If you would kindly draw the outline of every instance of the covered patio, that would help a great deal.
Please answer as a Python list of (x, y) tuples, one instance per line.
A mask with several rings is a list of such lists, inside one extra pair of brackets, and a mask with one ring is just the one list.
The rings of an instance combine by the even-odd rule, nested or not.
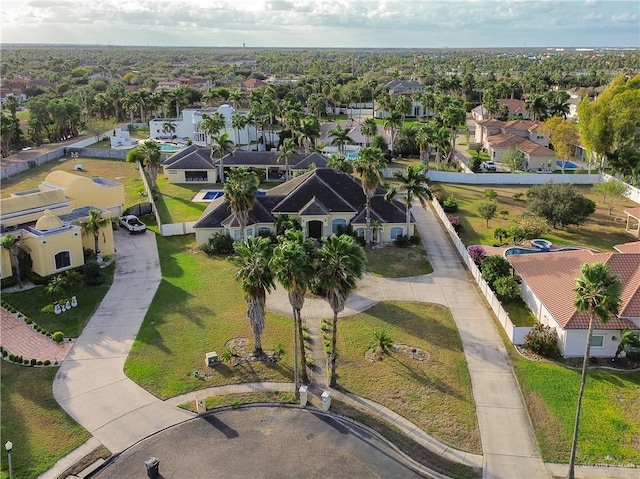
[(640, 207), (636, 207), (625, 211), (624, 212), (627, 216), (625, 230), (630, 233), (634, 235), (635, 237), (640, 238)]

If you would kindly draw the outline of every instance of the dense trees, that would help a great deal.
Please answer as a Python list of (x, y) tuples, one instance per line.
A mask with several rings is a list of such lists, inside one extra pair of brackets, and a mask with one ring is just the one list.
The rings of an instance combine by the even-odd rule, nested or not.
[(583, 223), (589, 216), (595, 212), (596, 207), (594, 202), (579, 193), (573, 185), (567, 184), (562, 184), (546, 183), (548, 184), (538, 185), (531, 188), (527, 191), (527, 206), (529, 211), (547, 220), (555, 229), (559, 226), (575, 225), (577, 226)]

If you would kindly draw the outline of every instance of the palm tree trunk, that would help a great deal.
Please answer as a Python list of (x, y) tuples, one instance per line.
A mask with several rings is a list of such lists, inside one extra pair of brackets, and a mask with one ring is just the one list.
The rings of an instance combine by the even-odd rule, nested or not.
[(371, 209), (370, 204), (370, 197), (368, 194), (366, 197), (366, 246), (369, 251), (372, 247), (371, 228), (371, 222), (370, 213)]
[(306, 353), (304, 341), (302, 323), (301, 314), (301, 310), (296, 308), (296, 315), (298, 330), (298, 336), (300, 356), (301, 370), (301, 381), (308, 384), (309, 380), (306, 368)]
[(588, 366), (588, 362), (590, 351), (590, 345), (593, 333), (593, 329), (595, 313), (590, 309), (589, 314), (590, 318), (587, 338), (585, 348), (582, 370), (581, 381), (576, 413), (570, 459), (568, 475), (568, 479), (574, 479), (575, 475), (575, 461), (576, 457), (579, 428), (580, 415), (581, 411), (582, 400), (586, 384)]
[(99, 233), (100, 232), (96, 231), (93, 233), (94, 237), (94, 249), (97, 256), (99, 253)]
[(293, 314), (294, 344), (294, 393), (298, 398), (299, 382), (299, 343), (298, 338), (299, 340), (298, 316), (296, 308), (292, 307)]
[(254, 336), (254, 356), (259, 358), (264, 355), (261, 342), (261, 335), (264, 328), (264, 316), (266, 297), (252, 297), (247, 301), (248, 305), (247, 315), (249, 318)]
[(408, 201), (406, 204), (406, 232), (407, 238), (409, 238), (413, 235), (410, 234), (410, 211), (411, 205)]
[(338, 315), (337, 311), (334, 311), (333, 321), (332, 326), (332, 344), (330, 362), (331, 360), (330, 370), (331, 372), (329, 385), (332, 387), (335, 387), (337, 383), (336, 376), (336, 367), (337, 351), (336, 347), (337, 339), (337, 333)]

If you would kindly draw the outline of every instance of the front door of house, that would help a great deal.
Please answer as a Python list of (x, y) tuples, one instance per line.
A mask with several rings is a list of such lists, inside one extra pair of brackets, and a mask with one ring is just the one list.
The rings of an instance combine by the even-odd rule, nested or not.
[(313, 220), (308, 222), (308, 237), (311, 238), (317, 239), (321, 239), (322, 237), (323, 221)]

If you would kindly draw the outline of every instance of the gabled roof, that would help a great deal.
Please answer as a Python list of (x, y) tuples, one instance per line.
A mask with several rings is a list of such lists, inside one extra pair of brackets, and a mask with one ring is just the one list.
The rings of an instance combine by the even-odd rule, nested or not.
[(616, 245), (615, 244), (614, 249), (620, 253), (640, 253), (640, 241), (632, 241), (632, 242)]
[(202, 147), (192, 144), (186, 148), (173, 154), (162, 163), (162, 165), (167, 166), (172, 165), (172, 169), (175, 165), (179, 168), (192, 168), (188, 166), (179, 166), (178, 167), (178, 162), (186, 158), (190, 159), (185, 163), (180, 163), (179, 165), (186, 165), (192, 162), (200, 164), (202, 160), (206, 160), (209, 164), (209, 168), (213, 168), (210, 159), (210, 149)]
[(314, 196), (299, 212), (299, 216), (304, 216), (325, 215), (329, 214), (330, 210), (326, 207)]
[(587, 329), (589, 321), (588, 314), (578, 312), (574, 306), (575, 294), (574, 287), (583, 265), (600, 262), (606, 264), (612, 273), (618, 275), (623, 287), (619, 317), (611, 318), (606, 325), (596, 319), (594, 329), (637, 329), (634, 323), (625, 318), (640, 318), (640, 254), (596, 253), (589, 250), (570, 251), (517, 255), (508, 255), (508, 260), (523, 280), (540, 300), (563, 329)]
[(291, 169), (298, 170), (302, 170), (310, 168), (313, 163), (317, 167), (327, 167), (327, 158), (323, 155), (319, 153), (315, 152), (307, 155), (297, 155), (296, 158), (302, 156), (302, 159), (293, 165), (290, 163)]

